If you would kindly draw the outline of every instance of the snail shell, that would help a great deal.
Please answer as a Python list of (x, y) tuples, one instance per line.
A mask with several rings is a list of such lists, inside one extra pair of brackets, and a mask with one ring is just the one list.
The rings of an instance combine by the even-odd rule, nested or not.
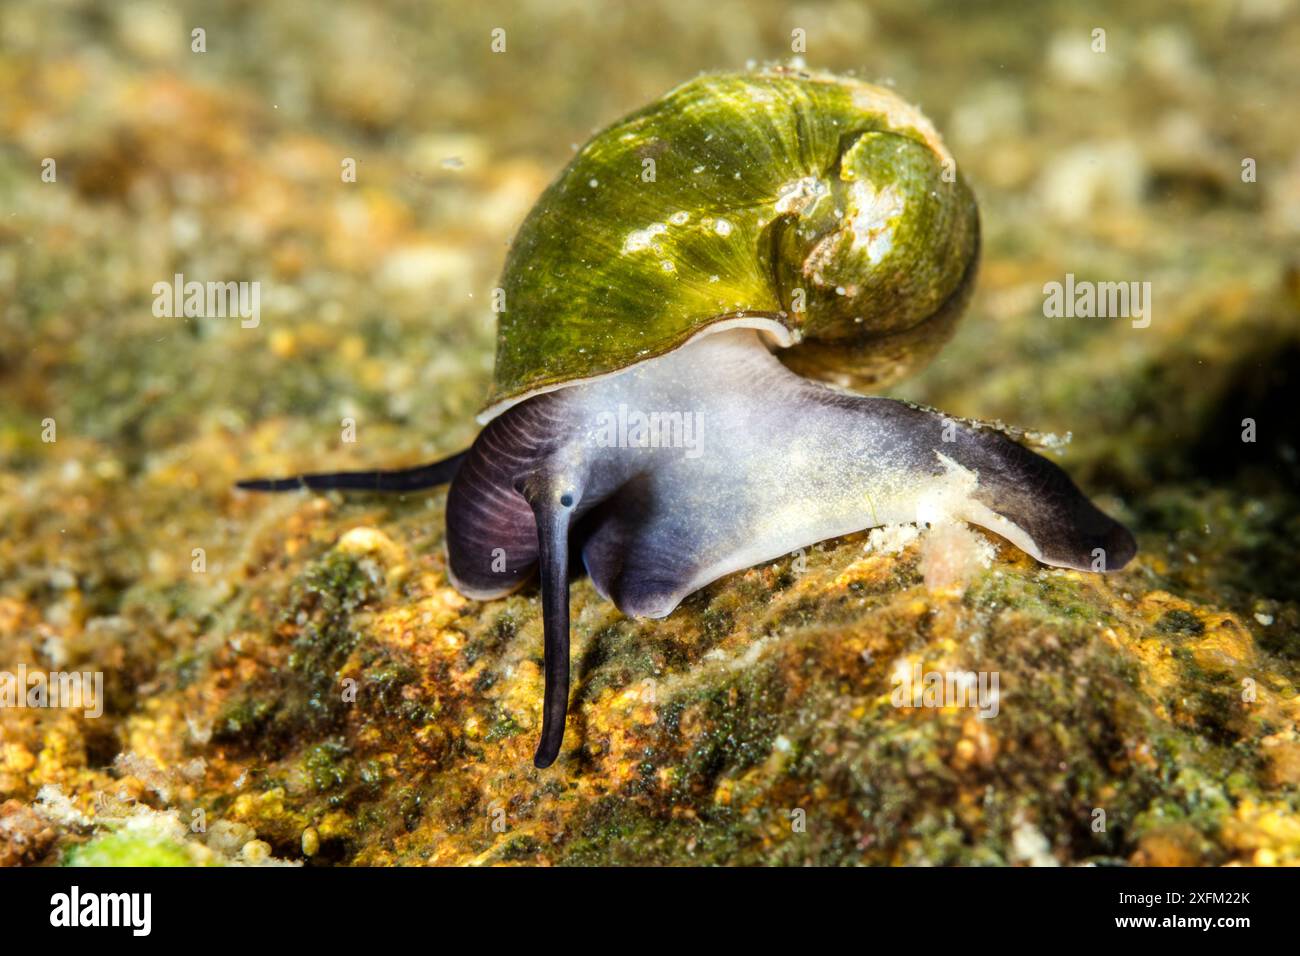
[(771, 69), (762, 72), (700, 76), (593, 137), (545, 192), (519, 229), (506, 261), (493, 386), (481, 422), (531, 396), (604, 375), (663, 354), (703, 334), (740, 325), (760, 329), (790, 369), (819, 380), (864, 388), (889, 384), (925, 361), (946, 341), (960, 312), (978, 261), (978, 213), (973, 195), (929, 120), (891, 91), (833, 75)]

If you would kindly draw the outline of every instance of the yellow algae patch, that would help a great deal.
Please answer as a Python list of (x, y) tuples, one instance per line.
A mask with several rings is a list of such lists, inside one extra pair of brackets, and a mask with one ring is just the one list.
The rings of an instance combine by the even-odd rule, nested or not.
[(955, 770), (962, 771), (976, 766), (986, 768), (993, 766), (1000, 751), (1000, 743), (997, 737), (992, 731), (988, 720), (982, 720), (974, 716), (967, 716), (962, 725), (962, 737), (956, 745), (951, 763)]
[(277, 358), (288, 359), (295, 357), (298, 350), (298, 341), (292, 331), (287, 329), (277, 329), (271, 333), (270, 344), (271, 351)]
[[(239, 794), (231, 805), (228, 818), (234, 821), (247, 822), (257, 830), (263, 830), (268, 821), (279, 821), (291, 816), (285, 805), (286, 791), (280, 787), (275, 787), (263, 792)], [(323, 827), (320, 834), (325, 835)]]
[(658, 716), (653, 707), (638, 701), (635, 687), (630, 694), (627, 690), (607, 689), (600, 694), (597, 700), (582, 709), (584, 737), (589, 747), (603, 752), (603, 779), (621, 784), (633, 782), (639, 774), (639, 752), (644, 743), (640, 728), (656, 722)]
[(73, 772), (85, 768), (85, 751), (64, 730), (53, 728), (45, 734), (44, 745), (37, 758), (37, 766), (33, 773), (33, 780), (39, 782), (65, 782)]
[(531, 724), (534, 719), (540, 719), (540, 713), (544, 676), (537, 662), (530, 658), (521, 661), (511, 669), (505, 680), (494, 687), (497, 705), (511, 714), (524, 718), (524, 722)]
[(460, 635), (445, 629), (461, 617), (467, 600), (450, 588), (437, 586), (435, 574), (422, 574), (419, 582), (426, 591), (426, 595), (413, 603), (404, 603), (389, 607), (375, 615), (370, 626), (370, 631), (373, 637), (392, 647), (410, 651), (419, 648), (427, 654), (459, 654), (461, 644)]
[[(1127, 648), (1140, 664), (1140, 677), (1144, 693), (1158, 704), (1161, 693), (1173, 690), (1181, 684), (1180, 669), (1172, 648), (1168, 643), (1155, 637), (1135, 638), (1130, 637), (1126, 644)], [(1120, 629), (1121, 634), (1125, 633), (1124, 629)]]
[(339, 538), (336, 548), (339, 552), (355, 556), (369, 555), (377, 557), (389, 562), (401, 561), (404, 557), (404, 550), (382, 531), (373, 527), (361, 526), (350, 529)]
[(1203, 864), (1202, 838), (1194, 827), (1186, 823), (1175, 823), (1149, 831), (1140, 838), (1137, 849), (1129, 860), (1135, 866), (1157, 867), (1180, 866), (1194, 866)]
[(1255, 660), (1256, 651), (1253, 639), (1249, 631), (1231, 614), (1197, 616), (1205, 626), (1204, 635), (1189, 646), (1196, 665), (1210, 674), (1229, 674), (1249, 665)]
[(355, 557), (374, 561), (383, 569), (386, 582), (391, 586), (400, 585), (410, 574), (407, 551), (381, 530), (367, 526), (359, 526), (349, 530), (340, 537), (334, 549), (340, 553)]
[(615, 694), (611, 701), (612, 707), (622, 711), (625, 717), (640, 725), (648, 726), (658, 722), (658, 714), (656, 706), (657, 686), (653, 679), (647, 679), (634, 684)]
[(27, 774), (36, 764), (36, 757), (24, 746), (20, 743), (4, 743), (0, 748), (0, 771), (19, 774)]
[(1289, 787), (1300, 786), (1300, 735), (1293, 726), (1291, 729), (1264, 737), (1260, 741), (1261, 751), (1267, 765), (1267, 778), (1272, 787)]
[(886, 554), (873, 554), (868, 557), (853, 562), (846, 567), (833, 579), (832, 583), (836, 588), (845, 589), (854, 584), (865, 585), (872, 589), (885, 586), (891, 578), (897, 563), (894, 558)]
[(420, 583), (426, 587), (427, 596), (419, 600), (415, 605), (420, 624), (426, 628), (439, 629), (444, 628), (459, 618), (469, 601), (452, 588), (434, 586), (434, 575), (423, 575)]
[(1222, 837), (1226, 845), (1253, 865), (1300, 865), (1300, 818), (1283, 802), (1261, 803), (1245, 798), (1237, 807), (1233, 816), (1226, 820), (1222, 829)]
[(8, 598), (0, 598), (0, 634), (9, 635), (18, 633), (20, 629), (33, 627), (40, 618), (35, 608), (23, 602)]
[(410, 650), (427, 634), (420, 625), (418, 612), (412, 606), (400, 605), (377, 613), (371, 620), (367, 630), (369, 637), (390, 647)]
[(328, 840), (349, 837), (353, 831), (353, 822), (344, 812), (334, 811), (325, 815), (316, 827), (318, 840)]

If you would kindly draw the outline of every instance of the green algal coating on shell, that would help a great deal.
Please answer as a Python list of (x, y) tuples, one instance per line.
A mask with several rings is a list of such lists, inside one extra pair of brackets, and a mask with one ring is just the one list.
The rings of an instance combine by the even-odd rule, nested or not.
[(543, 195), (517, 233), (503, 272), (504, 309), (499, 316), (495, 380), (487, 417), (529, 394), (605, 374), (674, 349), (716, 322), (737, 318), (768, 328), (782, 344), (796, 343), (782, 357), (804, 374), (848, 384), (872, 384), (901, 375), (941, 344), (971, 279), (978, 253), (978, 216), (973, 196), (928, 120), (890, 91), (847, 78), (778, 69), (696, 78), (592, 138)]

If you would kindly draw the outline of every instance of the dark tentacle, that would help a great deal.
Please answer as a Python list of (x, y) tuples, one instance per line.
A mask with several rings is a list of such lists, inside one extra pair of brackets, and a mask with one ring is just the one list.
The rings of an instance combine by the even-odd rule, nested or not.
[(300, 489), (325, 490), (335, 489), (400, 492), (429, 488), (451, 482), (468, 452), (461, 452), (436, 462), (405, 469), (305, 474), (293, 477), (274, 479), (252, 479), (236, 482), (236, 488), (253, 491), (278, 492)]
[(543, 489), (533, 492), (521, 488), (533, 509), (537, 527), (543, 615), (545, 680), (542, 731), (534, 759), (535, 766), (540, 769), (548, 768), (558, 757), (564, 734), (568, 707), (570, 671), (570, 618), (568, 572), (569, 566), (569, 529), (576, 502), (576, 493), (568, 487), (548, 482)]

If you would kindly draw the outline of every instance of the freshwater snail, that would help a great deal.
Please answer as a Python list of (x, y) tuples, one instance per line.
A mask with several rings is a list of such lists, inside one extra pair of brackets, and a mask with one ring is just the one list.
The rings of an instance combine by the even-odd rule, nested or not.
[(536, 203), (514, 240), (505, 265), (494, 382), (473, 447), (438, 463), (400, 471), (350, 472), (240, 482), (250, 490), (324, 489), (411, 490), (451, 482), (446, 509), (449, 575), (462, 594), (483, 600), (504, 596), (540, 572), (544, 638), (545, 695), (537, 767), (549, 767), (560, 751), (568, 703), (570, 554), (579, 553), (597, 591), (629, 616), (666, 617), (683, 598), (719, 577), (837, 536), (884, 524), (923, 523), (938, 513), (988, 528), (1046, 564), (1088, 570), (1120, 569), (1137, 551), (1129, 531), (1094, 507), (1060, 468), (993, 428), (952, 420), (936, 411), (830, 386), (880, 387), (923, 363), (946, 341), (973, 284), (980, 250), (975, 199), (929, 121), (893, 93), (852, 79), (781, 69), (695, 78), (592, 138)]

